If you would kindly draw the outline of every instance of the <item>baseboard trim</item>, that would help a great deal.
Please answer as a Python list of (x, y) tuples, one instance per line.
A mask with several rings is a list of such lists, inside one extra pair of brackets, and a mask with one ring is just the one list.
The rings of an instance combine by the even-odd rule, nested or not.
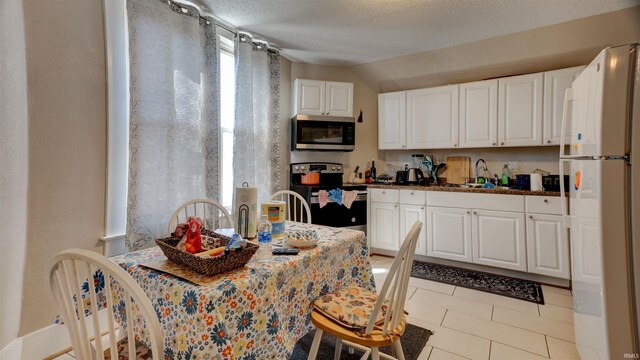
[(33, 359), (43, 359), (52, 354), (68, 348), (71, 344), (66, 327), (63, 325), (50, 325), (30, 333), (16, 339), (6, 347), (0, 351), (0, 360)]
[(24, 338), (20, 337), (15, 339), (11, 342), (4, 348), (0, 352), (0, 360), (11, 360), (20, 359), (22, 351), (23, 345), (23, 339)]

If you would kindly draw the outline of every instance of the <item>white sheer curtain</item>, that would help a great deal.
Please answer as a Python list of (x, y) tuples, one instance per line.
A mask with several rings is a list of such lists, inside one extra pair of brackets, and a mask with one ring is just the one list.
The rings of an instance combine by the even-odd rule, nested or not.
[(268, 49), (265, 44), (254, 43), (248, 35), (242, 34), (236, 37), (235, 49), (236, 55), (236, 111), (234, 133), (234, 184), (237, 188), (244, 182), (257, 187), (259, 192), (259, 202), (267, 201), (272, 193), (279, 190), (280, 172), (279, 159), (280, 145), (279, 120), (279, 91), (280, 57), (278, 53)]
[(153, 240), (165, 235), (169, 217), (180, 204), (190, 199), (204, 197), (214, 200), (218, 200), (219, 87), (217, 43), (214, 20), (200, 16), (196, 8), (155, 0), (128, 0), (127, 5), (129, 28), (130, 75), (130, 151), (126, 244), (130, 251), (154, 245)]
[[(22, 1), (0, 1), (0, 140), (0, 194), (0, 244), (3, 248), (0, 252), (0, 351), (17, 338), (19, 333), (26, 257), (27, 239), (28, 131), (27, 83), (24, 27)], [(42, 264), (29, 264), (34, 267)]]

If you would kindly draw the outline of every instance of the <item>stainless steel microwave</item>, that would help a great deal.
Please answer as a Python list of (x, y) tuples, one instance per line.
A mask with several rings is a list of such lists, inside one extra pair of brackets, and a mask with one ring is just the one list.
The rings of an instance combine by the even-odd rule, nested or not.
[(302, 115), (296, 115), (291, 120), (291, 150), (298, 150), (335, 151), (353, 151), (355, 147), (355, 119), (352, 117), (338, 117), (324, 116)]

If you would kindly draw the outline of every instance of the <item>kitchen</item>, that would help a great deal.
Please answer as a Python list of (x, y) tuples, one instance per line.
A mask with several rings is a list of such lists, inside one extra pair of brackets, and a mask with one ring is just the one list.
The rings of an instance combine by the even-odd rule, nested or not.
[[(328, 162), (344, 164), (344, 183), (357, 165), (363, 170), (373, 157), (379, 174), (385, 172), (389, 163), (396, 170), (411, 162), (411, 154), (418, 153), (433, 155), (436, 160), (444, 161), (451, 156), (468, 156), (471, 161), (471, 176), (475, 175), (472, 167), (479, 158), (486, 160), (490, 173), (501, 175), (503, 165), (508, 162), (517, 163), (516, 173), (530, 174), (539, 168), (558, 175), (558, 146), (494, 148), (444, 149), (380, 150), (378, 140), (378, 94), (387, 93), (549, 71), (588, 64), (602, 48), (610, 45), (637, 42), (640, 37), (637, 26), (640, 11), (637, 6), (580, 19), (551, 24), (539, 28), (451, 45), (447, 47), (373, 62), (351, 65), (311, 63), (283, 58), (281, 65), (280, 122), (282, 138), (280, 187), (289, 188), (291, 163), (310, 162)], [(89, 219), (104, 217), (106, 186), (105, 182), (106, 154), (106, 100), (86, 102), (69, 96), (64, 91), (53, 94), (52, 102), (62, 104), (52, 109), (48, 107), (49, 88), (37, 81), (29, 94), (31, 118), (30, 132), (42, 138), (65, 139), (65, 132), (73, 133), (75, 140), (71, 146), (68, 141), (46, 145), (33, 140), (29, 147), (31, 172), (29, 182), (32, 189), (49, 189), (37, 193), (45, 201), (30, 205), (31, 219), (44, 219), (30, 223), (29, 252), (27, 256), (30, 262), (44, 263), (49, 254), (68, 247), (83, 247), (101, 251), (102, 245), (96, 239), (106, 234), (101, 221), (88, 220), (77, 227), (71, 226), (71, 214), (86, 214)], [(353, 83), (353, 115), (356, 119), (362, 109), (363, 123), (356, 123), (356, 143), (354, 152), (318, 152), (290, 151), (289, 131), (295, 78)], [(70, 22), (68, 29), (61, 25), (46, 38), (42, 38), (45, 28), (36, 21), (29, 23), (28, 35), (42, 46), (34, 49), (47, 49), (63, 58), (64, 51), (82, 59), (84, 53), (82, 45), (98, 54), (102, 54), (102, 27), (79, 23), (80, 14), (95, 24), (102, 23), (101, 9), (84, 4), (67, 12), (53, 11), (47, 4), (32, 4), (28, 6), (41, 19), (59, 18), (61, 23)], [(83, 79), (73, 79), (95, 99), (104, 99), (105, 65), (92, 56), (89, 62), (60, 64), (59, 72), (47, 71), (42, 76), (53, 84), (64, 84), (70, 75), (87, 74)], [(41, 271), (27, 269), (28, 284), (24, 286), (25, 301), (22, 308), (22, 335), (44, 326), (42, 319), (50, 319), (52, 311), (40, 281)], [(465, 331), (458, 331), (456, 340), (477, 344), (489, 354), (489, 349), (512, 350), (506, 345), (477, 336), (468, 339)], [(41, 53), (37, 56), (28, 53), (33, 68), (47, 67), (49, 57)], [(76, 173), (79, 163), (86, 164), (83, 174), (70, 181), (65, 177), (55, 177), (57, 167), (61, 172)], [(78, 36), (77, 45), (65, 45), (64, 50), (56, 50), (64, 41), (57, 33)], [(72, 122), (66, 118), (69, 107), (91, 121)], [(455, 347), (442, 341), (432, 349), (453, 354)], [(47, 234), (52, 227), (60, 230), (61, 240), (52, 244)], [(561, 341), (550, 335), (545, 341), (552, 350)], [(440, 335), (451, 332), (451, 326), (442, 326), (435, 331)], [(48, 209), (57, 209), (66, 216), (50, 216)], [(61, 199), (74, 199), (72, 205), (60, 205)], [(547, 306), (547, 310), (562, 312), (559, 308)], [(456, 354), (469, 357), (475, 353)], [(68, 159), (74, 159), (75, 165), (69, 164)]]

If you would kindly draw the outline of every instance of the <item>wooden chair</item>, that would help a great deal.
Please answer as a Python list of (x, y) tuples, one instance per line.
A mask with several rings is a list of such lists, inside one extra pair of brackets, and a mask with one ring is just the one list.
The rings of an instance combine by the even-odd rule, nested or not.
[[(216, 202), (208, 199), (201, 198), (188, 201), (179, 206), (177, 210), (172, 215), (169, 221), (168, 228), (168, 233), (172, 233), (177, 225), (177, 224), (187, 222), (188, 217), (195, 216), (202, 218), (204, 227), (210, 230), (214, 230), (217, 228), (229, 228), (233, 227), (233, 222), (231, 216), (223, 206)], [(227, 224), (222, 224), (222, 218), (226, 219)]]
[[(319, 308), (329, 309), (336, 308), (340, 305), (337, 301), (338, 294), (329, 294), (324, 300), (320, 297), (314, 301), (314, 308), (312, 312), (312, 322), (317, 328), (308, 359), (315, 359), (323, 332), (326, 332), (336, 337), (335, 359), (339, 359), (343, 344), (366, 351), (361, 359), (367, 359), (370, 354), (373, 360), (377, 360), (381, 357), (391, 359), (404, 360), (404, 356), (400, 341), (406, 325), (406, 317), (404, 311), (404, 305), (406, 298), (408, 283), (412, 268), (413, 257), (417, 241), (422, 225), (421, 221), (416, 221), (403, 242), (392, 264), (378, 296), (361, 288), (359, 295), (367, 292), (372, 303), (375, 301), (365, 328), (357, 330), (340, 323)], [(392, 344), (397, 358), (379, 352), (380, 347), (388, 346)], [(338, 293), (354, 294), (354, 289), (349, 288), (338, 291)]]
[(287, 210), (286, 216), (286, 220), (289, 220), (297, 222), (305, 222), (305, 214), (306, 216), (306, 223), (311, 224), (311, 214), (309, 206), (305, 199), (297, 193), (289, 190), (281, 190), (271, 195), (271, 200), (285, 201)]
[[(69, 332), (75, 356), (79, 359), (118, 359), (120, 355), (129, 354), (151, 353), (154, 360), (164, 359), (164, 341), (162, 329), (157, 315), (150, 301), (138, 284), (125, 270), (102, 255), (84, 249), (71, 249), (58, 253), (49, 262), (49, 287), (59, 313)], [(141, 316), (145, 324), (145, 333), (151, 344), (151, 349), (137, 342), (134, 332), (134, 318)], [(123, 291), (124, 297), (120, 304), (114, 304), (111, 285), (114, 280)], [(114, 310), (116, 306), (119, 319), (125, 318), (125, 327), (116, 324)], [(102, 301), (106, 302), (106, 307), (99, 311)], [(137, 356), (128, 356), (130, 360)]]

